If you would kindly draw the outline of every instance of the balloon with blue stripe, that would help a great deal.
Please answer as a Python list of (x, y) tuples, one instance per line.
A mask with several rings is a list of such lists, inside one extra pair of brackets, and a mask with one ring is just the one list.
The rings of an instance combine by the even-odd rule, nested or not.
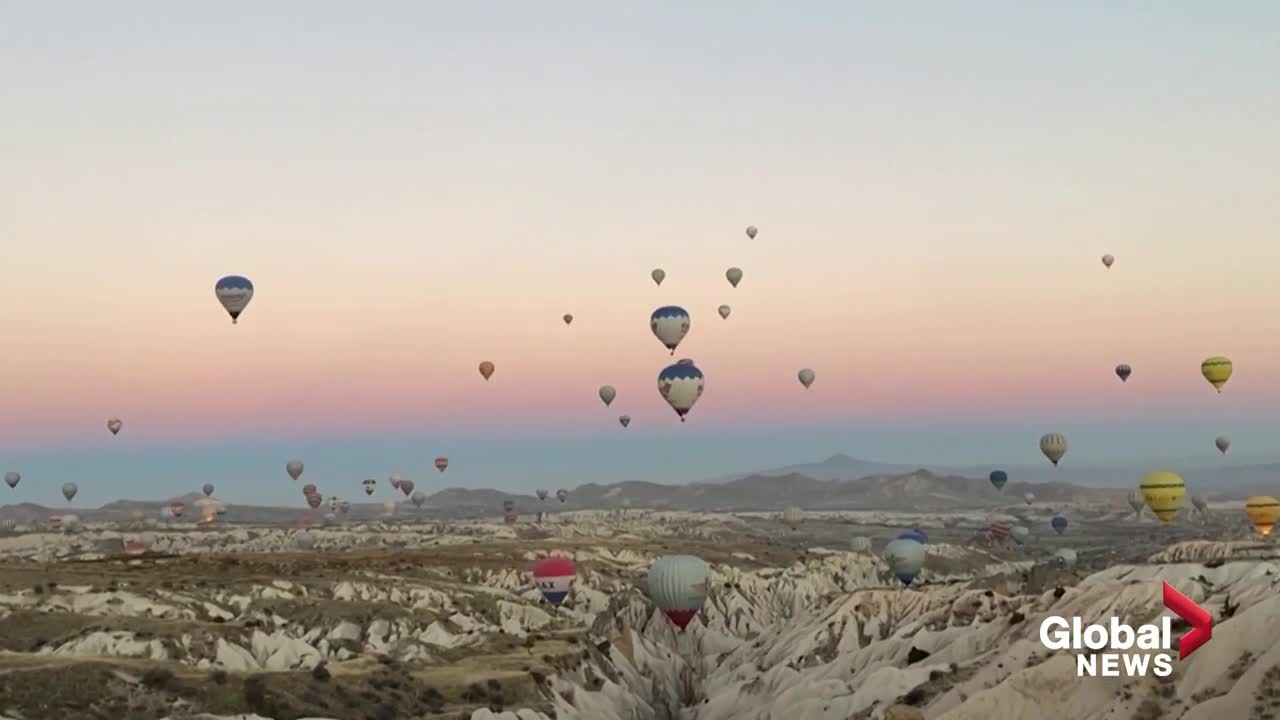
[(252, 282), (243, 276), (229, 275), (218, 280), (215, 286), (215, 294), (218, 300), (231, 317), (233, 324), (238, 324), (238, 318), (245, 309), (253, 297), (254, 289)]
[(563, 557), (545, 557), (534, 562), (533, 569), (533, 575), (534, 583), (548, 603), (554, 607), (558, 607), (566, 598), (573, 582), (576, 577), (576, 566), (571, 559)]
[(916, 529), (908, 530), (903, 532), (898, 535), (897, 539), (907, 539), (916, 541), (923, 545), (928, 545), (928, 539), (927, 534), (917, 528)]
[(663, 306), (655, 310), (651, 315), (650, 322), (651, 330), (656, 337), (670, 350), (672, 355), (679, 344), (688, 333), (691, 321), (689, 314), (684, 308), (677, 306)]
[(663, 369), (658, 376), (658, 390), (684, 423), (687, 414), (704, 392), (704, 376), (691, 359), (682, 359), (676, 363)]
[(909, 586), (923, 567), (926, 556), (925, 545), (913, 539), (907, 538), (899, 538), (889, 543), (885, 552), (886, 561), (894, 575), (904, 585)]

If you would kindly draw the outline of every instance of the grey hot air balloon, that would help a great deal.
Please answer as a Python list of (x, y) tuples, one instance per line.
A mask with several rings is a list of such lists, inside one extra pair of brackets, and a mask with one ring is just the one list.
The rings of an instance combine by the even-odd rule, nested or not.
[(656, 285), (660, 286), (665, 278), (666, 274), (664, 270), (660, 268), (655, 268), (651, 273), (651, 277)]
[(927, 553), (925, 546), (916, 540), (908, 538), (899, 538), (890, 542), (885, 549), (885, 559), (896, 578), (905, 585), (910, 585), (923, 567)]
[(743, 277), (743, 271), (737, 267), (731, 267), (726, 271), (725, 276), (731, 285), (736, 288)]
[(483, 361), (479, 364), (478, 369), (483, 378), (487, 381), (491, 378), (495, 370), (495, 364), (489, 361)]
[(1040, 450), (1051, 463), (1056, 467), (1067, 451), (1067, 439), (1062, 433), (1049, 433), (1042, 436), (1039, 442)]
[(208, 497), (214, 493), (215, 487), (212, 483), (205, 483), (202, 487), (202, 491), (205, 496)]
[(746, 233), (749, 238), (754, 239), (758, 233), (758, 229), (753, 225), (746, 227)]
[(798, 371), (797, 376), (799, 381), (806, 389), (810, 387), (814, 381), (816, 377), (815, 371), (809, 368), (804, 368)]
[(299, 549), (308, 550), (314, 548), (316, 541), (315, 535), (309, 531), (303, 530), (294, 535), (294, 543)]
[(797, 507), (788, 507), (782, 514), (782, 522), (795, 531), (803, 522), (804, 518), (804, 512)]
[(238, 323), (238, 319), (253, 297), (254, 289), (252, 282), (241, 276), (229, 275), (218, 280), (215, 286), (215, 294), (218, 300), (232, 319), (233, 324)]
[(286, 472), (295, 481), (300, 477), (304, 470), (304, 465), (302, 461), (297, 459), (289, 461), (286, 465)]
[(1025, 504), (1030, 505), (1034, 503), (1036, 496), (1030, 492), (1026, 492), (1023, 497)]
[(362, 487), (366, 495), (371, 495), (374, 493), (376, 486), (376, 480), (371, 478), (362, 481)]
[(537, 498), (541, 501), (545, 501), (549, 497), (549, 493), (546, 489), (540, 488), (536, 490), (536, 494)]
[(1132, 372), (1131, 367), (1127, 364), (1121, 364), (1116, 366), (1115, 373), (1123, 382), (1127, 382), (1127, 380), (1130, 376)]
[(619, 423), (624, 429), (628, 427), (631, 421), (631, 417), (628, 415), (621, 415), (619, 418)]
[(1141, 511), (1145, 504), (1145, 501), (1141, 494), (1136, 491), (1129, 491), (1127, 498), (1127, 502), (1136, 514), (1140, 515)]
[(78, 492), (78, 485), (73, 482), (67, 482), (62, 485), (61, 492), (67, 502), (71, 502)]
[(1102, 256), (1102, 262), (1106, 268), (1110, 268), (1114, 262), (1114, 257), (1110, 254), (1106, 254)]
[(684, 555), (658, 557), (649, 568), (647, 580), (648, 594), (656, 607), (663, 612), (679, 630), (683, 631), (702, 608), (707, 597), (709, 568), (706, 563), (698, 557)]
[(113, 417), (107, 420), (106, 425), (109, 431), (114, 435), (118, 435), (118, 434), (122, 428), (123, 424), (122, 420), (117, 417)]
[(411, 496), (411, 500), (416, 507), (421, 508), (426, 501), (427, 497), (425, 493), (420, 490), (417, 490)]
[(345, 516), (349, 513), (350, 509), (350, 502), (345, 500), (339, 501), (338, 509), (341, 514)]
[(723, 304), (718, 307), (718, 313), (723, 319), (727, 319), (731, 313), (731, 306)]
[(1231, 444), (1230, 438), (1224, 434), (1218, 436), (1215, 440), (1215, 445), (1220, 452), (1225, 455)]
[(1192, 504), (1195, 509), (1202, 514), (1207, 514), (1208, 502), (1203, 496), (1197, 495), (1192, 497)]
[(1024, 526), (1019, 525), (1011, 528), (1010, 531), (1010, 537), (1019, 545), (1025, 544), (1025, 543), (1030, 537), (1030, 529)]
[(563, 488), (556, 491), (556, 495), (557, 499), (562, 503), (566, 502), (569, 496), (569, 491)]
[(15, 488), (19, 483), (21, 479), (20, 473), (11, 471), (6, 473), (4, 479), (6, 484), (11, 488)]
[(1053, 559), (1056, 564), (1065, 569), (1071, 569), (1076, 565), (1078, 557), (1075, 550), (1068, 548), (1062, 548), (1055, 552)]
[(599, 388), (598, 394), (600, 398), (606, 406), (610, 405), (616, 396), (616, 389), (610, 385), (604, 385)]

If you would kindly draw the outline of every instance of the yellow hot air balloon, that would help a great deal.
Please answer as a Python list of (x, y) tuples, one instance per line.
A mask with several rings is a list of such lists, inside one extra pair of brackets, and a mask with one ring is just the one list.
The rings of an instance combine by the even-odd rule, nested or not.
[(1246, 513), (1250, 521), (1263, 536), (1269, 535), (1280, 518), (1280, 501), (1270, 496), (1252, 496), (1247, 499), (1245, 507)]
[(1184, 480), (1178, 475), (1168, 471), (1156, 471), (1145, 476), (1139, 486), (1139, 491), (1146, 504), (1163, 523), (1170, 523), (1176, 514), (1182, 507), (1186, 493)]
[(1202, 374), (1208, 382), (1214, 386), (1219, 392), (1232, 375), (1233, 367), (1232, 361), (1228, 358), (1220, 356), (1214, 356), (1203, 361), (1201, 367)]

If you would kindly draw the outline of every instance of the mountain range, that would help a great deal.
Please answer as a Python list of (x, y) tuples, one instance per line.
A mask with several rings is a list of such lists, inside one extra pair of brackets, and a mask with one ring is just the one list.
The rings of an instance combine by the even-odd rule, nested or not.
[[(520, 513), (561, 510), (646, 508), (697, 511), (776, 511), (792, 506), (813, 510), (929, 510), (997, 507), (1021, 502), (1024, 493), (1033, 493), (1038, 504), (1092, 503), (1121, 505), (1146, 469), (1003, 466), (1011, 479), (1001, 493), (987, 481), (988, 468), (922, 468), (865, 461), (837, 454), (822, 462), (796, 465), (681, 486), (638, 481), (603, 484), (589, 483), (573, 489), (566, 503), (492, 489), (448, 488), (429, 495), (425, 506), (419, 510), (397, 495), (399, 518), (485, 517), (499, 514), (505, 501), (513, 501)], [(1280, 476), (1280, 463), (1212, 467), (1192, 462), (1190, 467), (1168, 467), (1184, 476), (1192, 492), (1214, 499), (1227, 499), (1254, 494), (1280, 495), (1273, 482)], [(37, 521), (53, 513), (75, 512), (83, 520), (125, 520), (139, 512), (153, 517), (167, 504), (179, 499), (189, 506), (203, 496), (195, 494), (159, 501), (119, 500), (95, 509), (68, 510), (27, 503), (0, 507), (0, 520)], [(227, 503), (227, 521), (246, 523), (277, 523), (326, 512), (297, 507), (268, 507)], [(350, 519), (369, 519), (383, 515), (382, 500), (366, 503), (351, 502)]]

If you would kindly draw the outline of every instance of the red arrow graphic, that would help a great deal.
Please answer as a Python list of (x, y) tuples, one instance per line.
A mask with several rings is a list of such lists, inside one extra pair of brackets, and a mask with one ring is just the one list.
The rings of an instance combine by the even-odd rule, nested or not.
[(1178, 639), (1179, 659), (1183, 660), (1212, 638), (1212, 615), (1166, 582), (1162, 581), (1163, 587), (1163, 602), (1165, 607), (1192, 625), (1193, 629)]

